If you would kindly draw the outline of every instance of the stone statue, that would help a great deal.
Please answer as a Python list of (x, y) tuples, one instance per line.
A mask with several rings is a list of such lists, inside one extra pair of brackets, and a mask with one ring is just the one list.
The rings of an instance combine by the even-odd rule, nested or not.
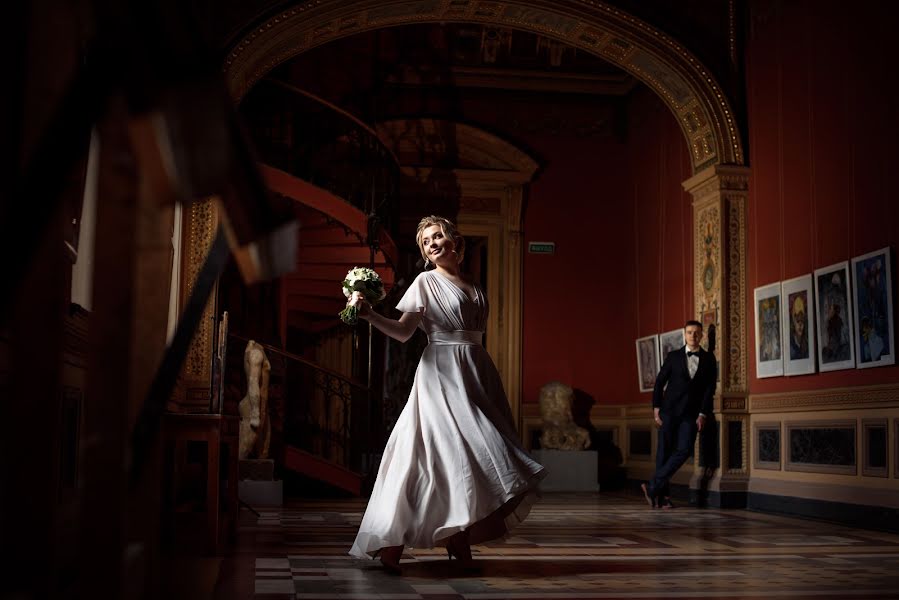
[(244, 365), (248, 388), (246, 394), (239, 404), (240, 425), (239, 434), (239, 459), (251, 458), (264, 459), (268, 456), (271, 430), (268, 409), (268, 391), (271, 366), (261, 345), (252, 340), (247, 343), (244, 355)]
[(543, 432), (540, 438), (541, 447), (545, 449), (578, 450), (586, 449), (590, 444), (589, 434), (587, 430), (576, 425), (573, 420), (571, 409), (574, 393), (572, 388), (559, 382), (550, 382), (542, 387), (539, 394), (539, 401), (543, 425)]

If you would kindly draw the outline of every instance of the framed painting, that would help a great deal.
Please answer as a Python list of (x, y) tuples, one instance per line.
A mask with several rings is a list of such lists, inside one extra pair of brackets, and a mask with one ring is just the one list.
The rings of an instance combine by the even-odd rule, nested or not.
[(784, 374), (788, 376), (814, 373), (816, 369), (815, 340), (813, 326), (813, 288), (812, 275), (808, 274), (782, 282), (782, 298), (781, 319), (784, 344)]
[(762, 378), (778, 376), (782, 376), (784, 372), (783, 350), (781, 320), (781, 284), (779, 282), (754, 289), (755, 322), (755, 345), (757, 377)]
[(685, 345), (683, 329), (676, 329), (659, 335), (659, 356), (660, 364), (663, 364), (668, 354), (673, 350), (677, 350)]
[(819, 370), (823, 372), (843, 369), (854, 368), (855, 362), (851, 299), (849, 291), (849, 264), (847, 260), (830, 266), (815, 270), (814, 274), (817, 346)]
[(867, 368), (894, 364), (895, 360), (890, 247), (852, 258), (851, 265), (853, 300), (853, 320), (857, 353), (857, 368)]
[(699, 320), (703, 326), (703, 337), (701, 345), (705, 350), (714, 353), (716, 350), (717, 324), (718, 312), (715, 308), (701, 312)]
[(658, 335), (651, 335), (636, 340), (637, 363), (640, 392), (649, 392), (653, 391), (656, 377), (660, 368)]

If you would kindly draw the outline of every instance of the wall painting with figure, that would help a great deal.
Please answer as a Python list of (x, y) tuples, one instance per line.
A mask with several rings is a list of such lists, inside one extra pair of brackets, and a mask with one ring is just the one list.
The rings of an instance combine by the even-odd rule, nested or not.
[(671, 351), (679, 349), (685, 345), (684, 338), (684, 329), (676, 329), (659, 335), (659, 344), (660, 364), (663, 364), (668, 355)]
[(854, 341), (851, 304), (849, 289), (849, 265), (847, 260), (824, 268), (815, 270), (814, 275), (819, 370), (823, 372), (851, 368), (855, 367)]
[(782, 298), (781, 321), (783, 330), (784, 350), (784, 374), (788, 376), (814, 373), (816, 369), (815, 340), (813, 331), (813, 288), (812, 275), (808, 274), (782, 282)]
[(660, 369), (658, 335), (651, 335), (636, 340), (636, 345), (638, 373), (640, 392), (649, 392), (653, 391), (656, 377)]
[(783, 349), (781, 323), (781, 284), (779, 282), (755, 289), (755, 325), (757, 377), (761, 378), (778, 376), (782, 376), (784, 372)]
[(863, 368), (895, 364), (894, 337), (894, 326), (892, 308), (892, 292), (890, 248), (888, 247), (852, 259), (852, 284), (854, 295), (854, 314), (855, 338), (857, 351), (857, 368)]

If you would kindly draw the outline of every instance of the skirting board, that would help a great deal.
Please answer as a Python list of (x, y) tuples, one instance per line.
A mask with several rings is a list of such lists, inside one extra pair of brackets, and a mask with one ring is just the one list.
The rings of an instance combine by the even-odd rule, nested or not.
[[(852, 502), (846, 502), (763, 493), (755, 491), (743, 492), (727, 492), (709, 491), (702, 494), (698, 490), (679, 485), (672, 485), (673, 497), (684, 499), (689, 497), (690, 505), (703, 507), (745, 509), (766, 513), (824, 520), (849, 526), (882, 531), (899, 532), (899, 509), (887, 506), (874, 506)], [(640, 480), (628, 480), (630, 489), (639, 489)]]
[(849, 526), (881, 531), (899, 532), (899, 513), (896, 509), (845, 503), (754, 493), (749, 493), (747, 509), (760, 512), (819, 519), (838, 523)]

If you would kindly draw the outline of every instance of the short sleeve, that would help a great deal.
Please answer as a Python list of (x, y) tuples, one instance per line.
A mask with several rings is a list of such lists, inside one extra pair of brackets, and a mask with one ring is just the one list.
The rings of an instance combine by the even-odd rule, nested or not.
[(398, 311), (411, 313), (426, 312), (428, 305), (428, 298), (425, 279), (428, 275), (424, 272), (418, 275), (409, 287), (399, 302), (396, 306)]

